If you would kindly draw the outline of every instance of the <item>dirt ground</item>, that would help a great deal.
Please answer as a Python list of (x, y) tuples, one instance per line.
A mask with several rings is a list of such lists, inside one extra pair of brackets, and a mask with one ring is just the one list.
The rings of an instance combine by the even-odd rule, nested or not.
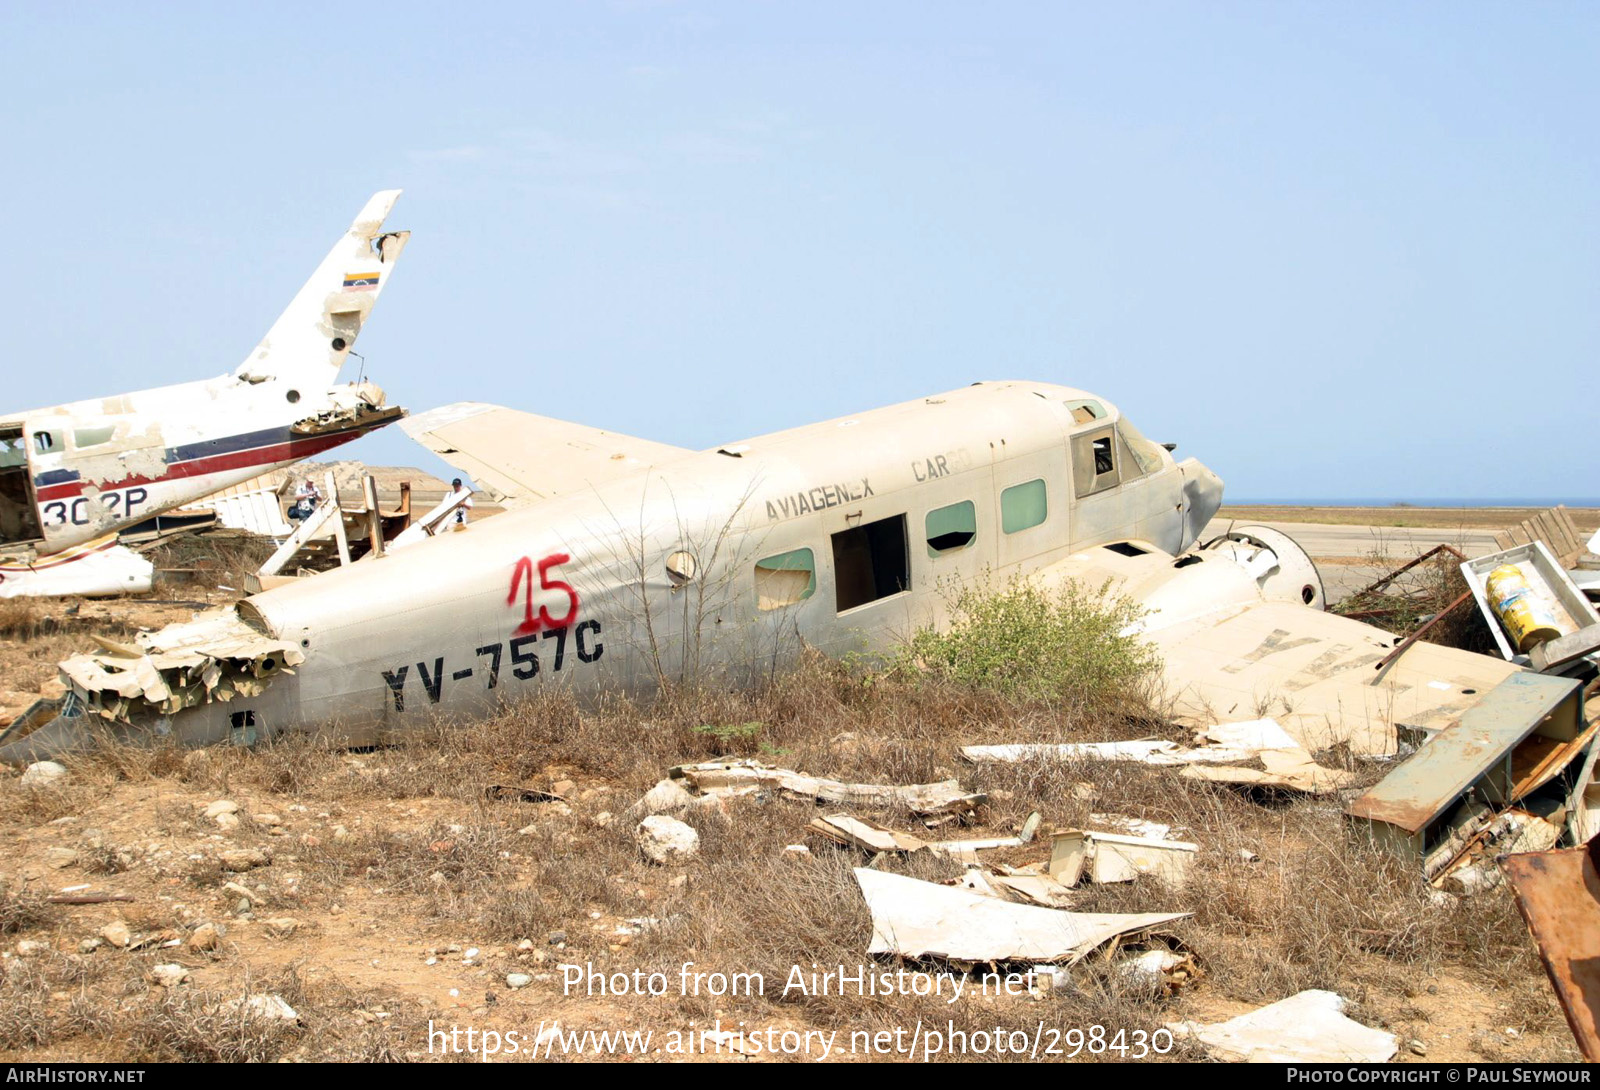
[[(1420, 507), (1399, 504), (1379, 507), (1347, 507), (1235, 504), (1224, 504), (1216, 517), (1255, 522), (1291, 522), (1380, 527), (1423, 528), (1504, 529), (1518, 524), (1542, 512), (1545, 508), (1487, 507)], [(1567, 509), (1579, 530), (1588, 535), (1600, 528), (1600, 508), (1573, 507)]]
[[(833, 664), (813, 661), (766, 693), (700, 694), (691, 702), (581, 709), (556, 692), (470, 727), (443, 725), (401, 747), (349, 753), (299, 738), (252, 750), (117, 749), (69, 761), (66, 778), (37, 787), (0, 772), (0, 1060), (495, 1060), (682, 1057), (686, 1032), (693, 1057), (735, 1062), (781, 1060), (790, 1039), (821, 1059), (822, 1034), (837, 1033), (828, 1059), (902, 1059), (914, 1026), (989, 1036), (946, 1058), (991, 1059), (1035, 1030), (1055, 1030), (1061, 1059), (1132, 1060), (1134, 1038), (1172, 1023), (1220, 1021), (1311, 987), (1339, 992), (1352, 1018), (1398, 1035), (1400, 1061), (1576, 1061), (1579, 1057), (1522, 922), (1503, 887), (1442, 904), (1415, 873), (1350, 838), (1336, 798), (1262, 798), (1177, 779), (1169, 770), (1109, 764), (969, 766), (956, 753), (963, 743), (1129, 738), (1128, 727), (1091, 708), (1028, 709), (958, 691), (871, 684)], [(1012, 835), (1037, 810), (1045, 829), (1079, 827), (1100, 811), (1167, 823), (1201, 848), (1186, 886), (1150, 881), (1082, 889), (1078, 912), (1192, 912), (1148, 941), (1189, 952), (1201, 975), (1179, 990), (1134, 987), (1100, 954), (1073, 969), (1068, 980), (1006, 996), (939, 997), (781, 994), (792, 972), (884, 970), (865, 955), (871, 924), (850, 870), (870, 857), (806, 837), (815, 804), (768, 793), (689, 807), (679, 815), (700, 834), (698, 857), (662, 867), (641, 856), (628, 810), (674, 764), (732, 753), (850, 782), (921, 783), (952, 777), (990, 797), (967, 825), (933, 828), (897, 809), (853, 811), (924, 838)], [(0, 690), (31, 695), (48, 686), (56, 662), (97, 635), (113, 639), (182, 619), (229, 592), (189, 586), (154, 599), (17, 605), (0, 614)], [(564, 986), (566, 964), (611, 975), (661, 972), (665, 995), (601, 994)], [(738, 1052), (694, 1032), (738, 1028), (777, 1033), (778, 1052)], [(936, 881), (957, 878), (960, 866), (919, 856), (881, 858), (875, 866)], [(765, 995), (683, 994), (696, 972), (710, 991), (718, 975), (761, 974)], [(1020, 866), (1049, 855), (1045, 837), (989, 856)], [(1196, 1045), (1159, 1038), (1168, 1059), (1204, 1059)], [(506, 786), (554, 792), (561, 801), (527, 801)], [(1069, 1030), (1123, 1047), (1070, 1046)], [(648, 1030), (650, 1042), (580, 1035)], [(51, 903), (50, 898), (115, 897), (92, 904)], [(1383, 768), (1353, 764), (1369, 785)]]

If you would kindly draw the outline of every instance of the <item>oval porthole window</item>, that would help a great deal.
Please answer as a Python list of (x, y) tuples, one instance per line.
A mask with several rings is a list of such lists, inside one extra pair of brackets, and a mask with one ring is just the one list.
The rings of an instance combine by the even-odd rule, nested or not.
[(683, 586), (689, 582), (696, 576), (697, 564), (693, 555), (689, 551), (680, 550), (672, 553), (666, 560), (666, 568), (669, 578), (674, 586)]

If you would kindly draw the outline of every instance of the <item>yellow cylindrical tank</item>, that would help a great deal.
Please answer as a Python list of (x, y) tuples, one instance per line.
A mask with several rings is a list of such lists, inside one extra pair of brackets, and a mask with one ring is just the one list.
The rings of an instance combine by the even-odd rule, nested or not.
[(1519, 652), (1527, 652), (1533, 647), (1558, 637), (1563, 633), (1549, 607), (1536, 592), (1516, 564), (1507, 564), (1493, 570), (1486, 579), (1485, 588), (1491, 608), (1503, 623)]

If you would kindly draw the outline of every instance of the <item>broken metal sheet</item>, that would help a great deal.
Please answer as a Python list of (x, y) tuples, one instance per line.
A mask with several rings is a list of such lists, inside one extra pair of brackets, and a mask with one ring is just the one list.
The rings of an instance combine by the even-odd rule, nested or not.
[(1308, 752), (1344, 742), (1357, 754), (1387, 756), (1398, 750), (1397, 726), (1434, 730), (1447, 725), (1518, 667), (1491, 657), (1420, 642), (1381, 671), (1374, 669), (1395, 646), (1399, 637), (1355, 620), (1307, 608), (1298, 601), (1267, 600), (1249, 573), (1220, 554), (1190, 553), (1178, 566), (1171, 555), (1147, 551), (1133, 557), (1100, 547), (1075, 553), (1035, 575), (1045, 586), (1072, 581), (1128, 597), (1146, 612), (1131, 630), (1161, 653), (1164, 695), (1179, 721), (1192, 726), (1273, 716)]
[(674, 767), (670, 770), (673, 777), (683, 779), (702, 792), (713, 793), (757, 787), (775, 788), (794, 796), (843, 805), (886, 808), (900, 806), (920, 815), (969, 812), (987, 799), (985, 795), (964, 792), (956, 779), (918, 785), (896, 786), (845, 783), (768, 766), (751, 759), (737, 759)]
[(925, 842), (914, 836), (897, 832), (873, 821), (841, 814), (817, 818), (808, 824), (808, 830), (842, 846), (853, 847), (872, 852), (913, 852), (928, 846)]
[(1278, 1063), (1385, 1063), (1398, 1052), (1397, 1036), (1359, 1024), (1343, 1014), (1347, 1002), (1334, 992), (1309, 990), (1219, 1024), (1169, 1023), (1167, 1027), (1175, 1036), (1192, 1037), (1207, 1049), (1213, 1058), (1227, 1062)]
[(144, 593), (151, 589), (154, 569), (150, 561), (117, 542), (114, 535), (70, 547), (46, 556), (0, 556), (0, 599), (29, 596), (97, 596)]
[(135, 710), (154, 711), (167, 716), (185, 707), (259, 693), (271, 679), (305, 661), (299, 646), (267, 636), (244, 619), (235, 608), (202, 614), (191, 622), (172, 625), (157, 632), (138, 634), (132, 646), (99, 639), (100, 650), (73, 656), (59, 664), (60, 677), (87, 708), (108, 719), (126, 721)]
[(488, 497), (510, 509), (525, 506), (549, 498), (583, 491), (625, 475), (692, 455), (693, 451), (488, 404), (462, 402), (414, 415), (400, 425), (406, 434), (468, 476)]
[(1296, 749), (1291, 751), (1267, 750), (1259, 754), (1262, 769), (1240, 766), (1191, 765), (1179, 773), (1183, 778), (1242, 787), (1288, 790), (1313, 795), (1329, 794), (1353, 785), (1360, 778), (1355, 772), (1329, 768), (1316, 764), (1304, 750)]
[(1194, 843), (1079, 830), (1064, 830), (1054, 835), (1048, 869), (1049, 875), (1065, 886), (1074, 886), (1085, 876), (1096, 884), (1129, 882), (1145, 875), (1157, 877), (1170, 884), (1181, 884), (1186, 880), (1199, 846)]
[[(1319, 766), (1299, 743), (1270, 718), (1210, 726), (1198, 732), (1201, 741), (1213, 743), (1192, 748), (1165, 740), (1029, 745), (965, 746), (960, 752), (967, 760), (1009, 762), (1044, 759), (1068, 760), (1091, 759), (1134, 762), (1159, 766), (1186, 766), (1181, 775), (1190, 779), (1243, 786), (1280, 788), (1312, 794), (1330, 793), (1354, 783), (1356, 774)], [(1238, 767), (1249, 761), (1259, 761), (1261, 768)]]
[(842, 814), (820, 817), (809, 823), (808, 829), (838, 844), (875, 852), (912, 852), (925, 849), (944, 854), (966, 857), (983, 850), (1021, 846), (1031, 840), (1039, 823), (1039, 816), (1036, 811), (1028, 820), (1021, 835), (1008, 837), (975, 838), (951, 841), (926, 841), (912, 835), (898, 832), (873, 821)]
[[(1466, 818), (1455, 805), (1470, 792), (1478, 799), (1501, 809), (1520, 798), (1517, 786), (1554, 778), (1539, 769), (1538, 753), (1523, 761), (1523, 767), (1534, 771), (1518, 778), (1516, 750), (1535, 736), (1559, 742), (1580, 739), (1588, 726), (1580, 717), (1581, 687), (1577, 680), (1523, 672), (1509, 678), (1464, 715), (1459, 724), (1432, 737), (1384, 779), (1346, 806), (1347, 817), (1369, 831), (1378, 844), (1416, 857), (1420, 864), (1426, 853), (1447, 836), (1446, 824)], [(1575, 769), (1583, 758), (1582, 775), (1587, 775), (1593, 740), (1585, 751), (1572, 751), (1566, 769)], [(1581, 798), (1586, 784), (1577, 781), (1571, 788), (1568, 810)]]
[(1078, 913), (1007, 902), (989, 896), (865, 868), (856, 868), (854, 873), (872, 916), (873, 935), (867, 952), (913, 958), (931, 956), (974, 962), (1034, 961), (1044, 963), (1074, 963), (1114, 938), (1155, 928), (1188, 917), (1189, 913), (1108, 914)]
[(1501, 862), (1572, 1032), (1586, 1061), (1600, 1062), (1600, 837), (1583, 846), (1560, 850), (1506, 856)]

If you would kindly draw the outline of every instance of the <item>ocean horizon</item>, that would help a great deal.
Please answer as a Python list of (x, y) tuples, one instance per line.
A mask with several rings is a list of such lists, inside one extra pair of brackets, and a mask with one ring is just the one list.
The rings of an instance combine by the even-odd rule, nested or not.
[(1556, 498), (1541, 497), (1525, 498), (1495, 497), (1420, 498), (1394, 497), (1322, 498), (1264, 498), (1252, 497), (1234, 498), (1225, 496), (1224, 505), (1332, 507), (1506, 508), (1548, 508), (1563, 504), (1569, 507), (1600, 507), (1600, 497)]

